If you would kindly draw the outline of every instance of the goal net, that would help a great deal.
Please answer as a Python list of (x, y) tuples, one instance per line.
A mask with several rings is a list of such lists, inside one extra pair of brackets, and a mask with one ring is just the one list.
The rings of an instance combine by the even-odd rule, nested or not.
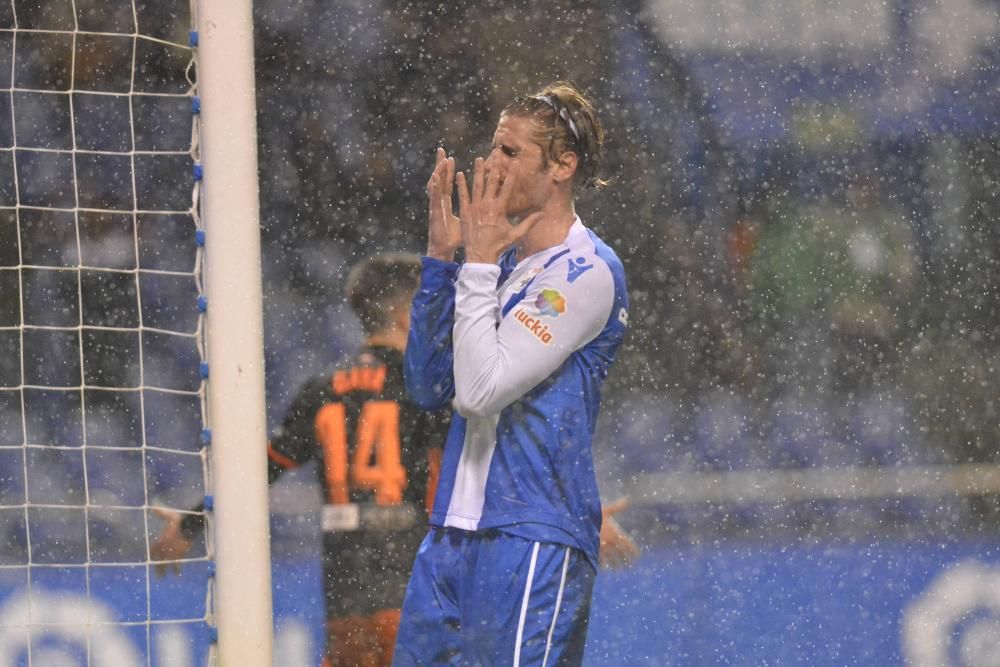
[(205, 664), (217, 641), (214, 619), (215, 559), (210, 539), (199, 539), (183, 563), (183, 577), (157, 577), (149, 549), (162, 525), (157, 506), (185, 512), (212, 498), (206, 319), (208, 301), (202, 277), (206, 232), (201, 223), (200, 92), (198, 88), (196, 9), (186, 0), (15, 0), (0, 6), (0, 649), (0, 665), (91, 665), (113, 667)]

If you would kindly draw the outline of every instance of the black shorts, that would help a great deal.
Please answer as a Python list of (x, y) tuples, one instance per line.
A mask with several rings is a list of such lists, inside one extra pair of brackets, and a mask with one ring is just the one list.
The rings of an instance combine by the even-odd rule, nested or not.
[(402, 531), (364, 531), (323, 534), (323, 583), (326, 599), (328, 618), (354, 614), (367, 615), (382, 609), (397, 609), (401, 607), (416, 553), (428, 530), (426, 524)]

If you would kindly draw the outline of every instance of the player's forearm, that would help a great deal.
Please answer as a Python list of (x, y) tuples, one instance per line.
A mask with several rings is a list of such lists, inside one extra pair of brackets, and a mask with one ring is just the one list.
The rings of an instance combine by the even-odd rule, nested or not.
[(459, 413), (468, 416), (480, 416), (498, 413), (547, 376), (548, 370), (544, 364), (536, 365), (529, 359), (514, 352), (502, 338), (496, 323), (499, 310), (495, 288), (499, 273), (499, 266), (483, 264), (466, 264), (460, 273), (457, 286), (454, 335), (455, 401)]
[(539, 275), (530, 290), (511, 305), (497, 326), (499, 304), (495, 288), (499, 267), (483, 264), (466, 264), (459, 274), (456, 291), (454, 342), (456, 407), (464, 416), (481, 416), (497, 413), (526, 394), (558, 369), (572, 353), (597, 336), (608, 320), (613, 300), (613, 285), (607, 272), (595, 271), (594, 275), (571, 284), (563, 280), (560, 265), (548, 274)]
[(454, 394), (452, 336), (455, 291), (454, 282), (458, 265), (425, 257), (420, 288), (415, 295), (411, 310), (411, 325), (404, 360), (404, 376), (407, 390), (412, 400), (424, 409), (438, 409), (448, 404)]
[(495, 290), (499, 266), (465, 264), (459, 278), (461, 297), (456, 299), (454, 337), (455, 404), (459, 413), (468, 416), (488, 414), (498, 411), (496, 401), (499, 379), (507, 370), (507, 360), (500, 354), (496, 323), (498, 306)]
[[(454, 385), (449, 341), (439, 347), (433, 343), (428, 344), (414, 343), (412, 336), (407, 345), (407, 351), (404, 361), (404, 380), (408, 396), (419, 407), (426, 410), (435, 410), (446, 406), (454, 394)], [(434, 349), (418, 352), (409, 352), (423, 345)]]

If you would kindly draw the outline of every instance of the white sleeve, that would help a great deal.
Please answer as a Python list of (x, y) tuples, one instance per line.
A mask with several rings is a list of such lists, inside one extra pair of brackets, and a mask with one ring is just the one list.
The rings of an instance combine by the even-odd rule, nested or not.
[(592, 258), (593, 267), (569, 281), (565, 262), (556, 262), (533, 280), (524, 298), (501, 319), (496, 288), (500, 267), (484, 264), (465, 264), (460, 271), (457, 282), (453, 343), (454, 347), (455, 407), (464, 417), (496, 414), (547, 378), (561, 366), (571, 354), (595, 338), (607, 323), (614, 302), (614, 283), (610, 270), (601, 260)]

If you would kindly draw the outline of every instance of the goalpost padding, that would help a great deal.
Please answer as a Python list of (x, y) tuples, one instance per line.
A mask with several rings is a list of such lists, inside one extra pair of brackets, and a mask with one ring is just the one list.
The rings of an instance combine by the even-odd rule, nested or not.
[[(249, 3), (221, 3), (237, 16), (201, 16), (216, 23), (201, 57), (227, 86), (209, 97), (215, 116), (248, 114), (227, 105), (249, 104), (250, 126), (225, 129), (211, 146), (216, 179), (206, 178), (219, 219), (216, 256), (230, 263), (216, 269), (214, 294), (202, 282), (207, 229), (202, 226), (201, 83), (197, 82), (196, 13), (186, 0), (139, 4), (132, 0), (17, 0), (0, 7), (0, 586), (20, 588), (21, 616), (6, 617), (0, 649), (31, 664), (82, 651), (88, 665), (117, 664), (130, 656), (107, 649), (125, 636), (147, 665), (170, 656), (154, 650), (156, 628), (179, 628), (213, 637), (214, 605), (210, 578), (233, 580), (203, 540), (188, 557), (185, 574), (206, 579), (206, 598), (184, 608), (169, 598), (170, 582), (154, 577), (148, 550), (161, 525), (150, 508), (161, 506), (184, 510), (213, 495), (208, 465), (212, 442), (244, 460), (222, 478), (239, 480), (218, 505), (263, 507), (263, 528), (236, 524), (238, 550), (254, 539), (256, 568), (267, 563), (266, 472), (256, 498), (246, 494), (262, 480), (264, 421), (260, 332), (259, 242), (236, 237), (256, 235), (256, 171)], [(255, 662), (223, 657), (222, 664), (270, 664), (270, 571), (261, 576), (268, 595), (254, 600), (269, 627), (236, 625), (230, 633), (220, 627), (219, 644), (254, 635)], [(210, 297), (227, 306), (214, 309), (239, 320), (217, 323), (221, 351), (231, 338), (251, 340), (230, 346), (217, 374), (208, 363), (205, 327)], [(234, 433), (243, 443), (233, 452), (228, 401), (260, 414), (258, 431)], [(121, 619), (98, 604), (110, 581), (125, 582), (133, 597)], [(228, 163), (248, 159), (253, 173), (234, 205), (226, 203), (240, 177)], [(245, 82), (249, 67), (249, 95), (232, 92), (233, 82)], [(248, 62), (235, 61), (232, 46), (241, 41)], [(213, 432), (207, 415), (211, 409), (225, 417)], [(225, 377), (235, 363), (243, 374), (234, 384)], [(212, 374), (224, 397), (209, 399)], [(227, 33), (236, 35), (223, 54), (216, 48)], [(240, 219), (226, 229), (226, 207)], [(252, 430), (257, 419), (243, 415)]]

